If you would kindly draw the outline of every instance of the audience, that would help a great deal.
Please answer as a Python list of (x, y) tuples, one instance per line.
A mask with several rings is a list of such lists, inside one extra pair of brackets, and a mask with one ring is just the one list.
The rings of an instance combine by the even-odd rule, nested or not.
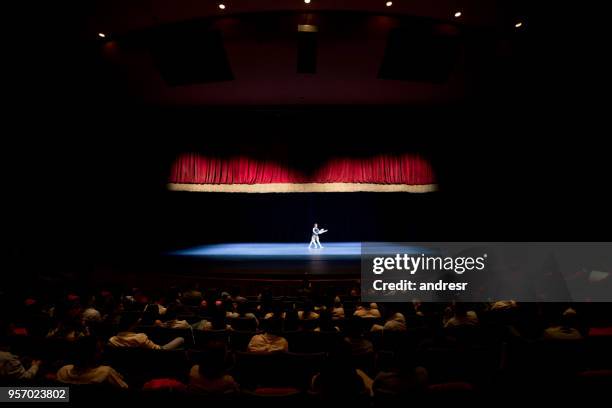
[(279, 319), (267, 319), (263, 325), (264, 333), (254, 335), (248, 345), (248, 351), (255, 352), (266, 353), (282, 351), (288, 351), (289, 346), (287, 340), (278, 334), (282, 332), (283, 322)]
[(74, 350), (75, 352), (74, 364), (65, 365), (58, 370), (56, 376), (57, 380), (64, 383), (73, 384), (106, 384), (121, 388), (129, 388), (119, 373), (109, 366), (98, 364), (101, 352), (100, 342), (93, 336), (81, 338), (75, 342)]
[(376, 303), (370, 303), (364, 302), (359, 305), (354, 313), (354, 317), (369, 318), (380, 318), (381, 316), (380, 312)]
[(273, 302), (271, 307), (269, 311), (264, 315), (264, 319), (277, 318), (283, 319), (286, 317), (286, 313), (283, 310), (283, 305), (282, 303), (277, 301), (278, 302)]
[(349, 398), (358, 396), (364, 394), (369, 394), (371, 391), (372, 380), (362, 371), (354, 367), (349, 345), (343, 341), (338, 341), (328, 355), (320, 372), (313, 377), (311, 383), (311, 391), (322, 396), (334, 398)]
[(47, 338), (63, 339), (73, 341), (81, 337), (90, 335), (88, 327), (83, 324), (85, 323), (80, 316), (81, 308), (73, 307), (63, 317), (58, 320), (53, 328), (51, 328), (47, 334)]
[(249, 306), (246, 302), (246, 301), (237, 304), (237, 311), (234, 316), (233, 314), (231, 318), (249, 319), (254, 321), (254, 326), (257, 327), (259, 326), (259, 322), (255, 314), (250, 311)]
[(198, 284), (196, 283), (188, 289), (182, 293), (182, 302), (186, 305), (192, 306), (196, 306), (200, 304), (203, 299), (202, 292), (201, 292)]
[(332, 309), (332, 318), (335, 320), (344, 319), (345, 317), (345, 311), (340, 299), (337, 295), (334, 299), (334, 301)]
[(428, 373), (426, 369), (415, 364), (413, 356), (408, 352), (399, 352), (392, 368), (388, 371), (380, 371), (374, 379), (372, 387), (374, 394), (382, 392), (394, 394), (407, 394), (424, 391), (428, 383)]
[(5, 334), (8, 328), (3, 328), (0, 340), (0, 380), (6, 381), (9, 380), (32, 380), (37, 374), (42, 361), (38, 360), (32, 360), (28, 368), (25, 367), (21, 359), (16, 355), (11, 353), (10, 346), (11, 341)]
[(284, 331), (297, 331), (300, 327), (300, 321), (298, 311), (294, 308), (291, 309), (285, 312), (284, 325)]
[(109, 339), (109, 345), (113, 347), (121, 348), (125, 347), (132, 348), (161, 349), (168, 350), (176, 349), (184, 344), (184, 338), (178, 337), (166, 344), (161, 346), (151, 341), (145, 333), (137, 332), (136, 329), (140, 321), (139, 317), (132, 314), (127, 314), (122, 317), (119, 326), (119, 333)]
[(207, 344), (203, 351), (199, 351), (192, 353), (192, 358), (195, 364), (191, 368), (189, 378), (188, 391), (200, 394), (215, 394), (215, 395), (232, 393), (238, 391), (239, 387), (233, 377), (226, 372), (226, 359), (227, 351), (224, 343), (216, 342), (212, 342)]
[(151, 326), (156, 324), (161, 318), (160, 309), (159, 305), (151, 303), (153, 304), (147, 304), (141, 314), (139, 325), (143, 326)]
[(195, 330), (211, 331), (214, 330), (216, 331), (221, 330), (232, 330), (231, 326), (226, 323), (226, 313), (222, 307), (222, 303), (220, 301), (219, 304), (215, 304), (210, 310), (210, 315), (209, 319), (203, 319), (200, 321), (193, 324), (192, 327)]
[(97, 301), (95, 296), (88, 297), (87, 306), (82, 313), (82, 318), (85, 324), (89, 324), (96, 323), (102, 321), (102, 316), (100, 312), (96, 308)]
[(186, 320), (178, 320), (178, 315), (179, 309), (178, 305), (175, 304), (168, 307), (165, 314), (164, 313), (163, 321), (158, 320), (155, 322), (158, 326), (166, 328), (179, 329), (187, 329), (191, 327)]
[(315, 312), (314, 313), (314, 308), (312, 302), (308, 301), (306, 301), (303, 306), (303, 310), (298, 311), (298, 318), (301, 320), (315, 320), (319, 318), (319, 314)]
[(314, 331), (321, 332), (338, 332), (341, 330), (334, 323), (334, 321), (332, 317), (332, 313), (327, 309), (321, 311), (319, 316), (318, 327)]
[(392, 312), (390, 308), (390, 315), (387, 319), (383, 325), (374, 324), (370, 330), (375, 331), (384, 330), (390, 332), (405, 332), (407, 329), (406, 320), (403, 314), (398, 312)]
[(544, 338), (551, 340), (579, 340), (583, 338), (582, 334), (577, 330), (577, 314), (575, 310), (571, 308), (567, 308), (562, 314), (560, 324), (549, 327), (544, 331)]
[(362, 326), (358, 320), (352, 319), (345, 322), (344, 330), (345, 336), (345, 340), (349, 347), (353, 356), (362, 355), (373, 352), (374, 348), (372, 342), (364, 337), (364, 334)]
[(456, 302), (453, 306), (449, 306), (445, 311), (445, 315), (443, 320), (443, 324), (445, 328), (461, 327), (468, 326), (479, 326), (479, 320), (477, 315), (475, 311), (469, 310), (470, 304), (462, 302)]
[[(239, 392), (240, 388), (233, 376), (247, 389), (255, 385), (244, 379), (244, 367), (234, 372), (227, 350), (278, 354), (261, 358), (282, 361), (302, 354), (287, 354), (290, 343), (297, 353), (327, 352), (321, 357), (316, 354), (300, 357), (313, 362), (313, 372), (319, 372), (308, 381), (302, 377), (302, 388), (307, 387), (316, 395), (347, 401), (352, 397), (402, 395), (417, 396), (448, 374), (456, 375), (455, 370), (474, 370), (487, 381), (496, 374), (483, 367), (479, 357), (471, 351), (491, 341), (487, 364), (508, 374), (509, 369), (532, 343), (555, 349), (550, 343), (536, 340), (563, 340), (562, 350), (584, 345), (568, 341), (584, 339), (589, 331), (586, 306), (547, 304), (525, 304), (512, 301), (502, 301), (473, 304), (457, 302), (450, 303), (360, 304), (352, 317), (343, 318), (344, 306), (336, 291), (318, 292), (316, 286), (308, 282), (300, 300), (294, 296), (275, 297), (266, 291), (266, 303), (246, 300), (235, 290), (223, 295), (221, 290), (209, 290), (204, 297), (196, 284), (182, 295), (177, 287), (161, 292), (149, 292), (141, 288), (131, 290), (126, 297), (105, 289), (93, 296), (83, 296), (77, 291), (67, 291), (51, 296), (39, 296), (29, 293), (14, 302), (17, 306), (13, 314), (7, 301), (0, 296), (3, 328), (0, 355), (0, 378), (3, 382), (52, 379), (68, 384), (105, 384), (118, 388), (156, 389), (165, 387), (177, 391), (185, 387), (193, 394), (220, 395)], [(128, 364), (116, 356), (131, 355), (130, 351), (101, 354), (104, 341), (111, 347), (169, 350), (185, 346), (186, 352), (147, 352), (146, 356), (160, 355), (159, 367), (132, 377), (142, 364)], [(165, 344), (171, 329), (190, 329), (187, 320), (196, 322), (192, 328), (214, 333), (196, 333), (185, 340), (179, 337)], [(445, 328), (476, 327), (482, 324), (482, 329), (469, 331), (468, 342), (459, 341), (462, 330), (451, 336)], [(228, 324), (234, 319), (254, 321), (253, 330), (243, 327), (235, 333)], [(597, 304), (598, 319), (609, 326), (609, 308)], [(192, 307), (183, 303), (186, 294), (202, 300)], [(470, 364), (456, 364), (446, 357), (458, 358), (463, 352)], [(235, 305), (236, 316), (226, 317), (227, 304)], [(405, 335), (385, 337), (385, 332), (406, 332)], [(518, 367), (518, 373), (531, 368), (527, 360), (527, 365)], [(9, 339), (20, 348), (6, 348)], [(348, 298), (345, 302), (349, 311), (353, 301)], [(45, 365), (32, 356), (43, 356)], [(262, 333), (255, 330), (260, 321)], [(379, 323), (381, 314), (385, 316), (384, 323)], [(499, 349), (499, 362), (494, 360)], [(294, 369), (303, 370), (297, 363)], [(370, 333), (381, 329), (381, 334)]]

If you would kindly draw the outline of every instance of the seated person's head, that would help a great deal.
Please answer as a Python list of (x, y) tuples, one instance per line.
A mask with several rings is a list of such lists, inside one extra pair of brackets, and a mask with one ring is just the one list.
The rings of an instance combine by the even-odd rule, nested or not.
[(571, 308), (567, 308), (562, 314), (561, 319), (561, 326), (565, 328), (576, 328), (577, 326), (577, 314), (575, 310)]
[(124, 313), (121, 317), (119, 324), (119, 331), (121, 332), (132, 331), (140, 322), (140, 315), (133, 313)]
[(241, 292), (239, 287), (233, 287), (230, 292), (232, 297), (234, 299), (240, 296)]
[(339, 381), (346, 380), (355, 374), (355, 370), (350, 345), (342, 339), (335, 339), (334, 343), (329, 351), (328, 356), (324, 363), (321, 371), (328, 379), (335, 378)]
[(281, 317), (281, 314), (282, 316), (284, 306), (282, 302), (278, 301), (275, 301), (272, 305), (271, 312), (275, 315), (273, 316)]
[(75, 366), (83, 368), (95, 367), (98, 360), (101, 354), (102, 348), (101, 344), (95, 336), (86, 336), (78, 339), (74, 342), (73, 351), (74, 358), (73, 359)]
[(250, 308), (247, 302), (239, 302), (237, 307), (237, 311), (240, 316), (243, 317), (248, 313), (250, 312)]
[(141, 323), (143, 325), (152, 325), (160, 318), (159, 307), (157, 304), (148, 304), (143, 311)]
[(177, 304), (173, 304), (169, 306), (168, 307), (165, 313), (162, 317), (163, 317), (163, 320), (168, 321), (177, 320), (179, 313), (179, 307)]
[(294, 308), (292, 308), (286, 311), (286, 313), (285, 320), (289, 321), (298, 320), (298, 314), (296, 309)]
[(283, 320), (277, 317), (273, 317), (264, 321), (262, 324), (263, 326), (263, 330), (267, 333), (277, 335), (281, 334), (283, 327)]
[(223, 307), (219, 305), (215, 305), (211, 311), (211, 317), (210, 317), (213, 330), (226, 330), (226, 316), (225, 311)]
[(192, 358), (193, 362), (199, 366), (198, 370), (201, 375), (208, 378), (216, 378), (221, 376), (225, 373), (225, 369), (227, 350), (225, 345), (223, 342), (215, 341), (213, 342), (207, 343), (204, 349), (193, 353)]
[(306, 316), (312, 312), (314, 308), (312, 302), (310, 301), (305, 301), (303, 305), (303, 312)]
[(344, 324), (344, 332), (346, 336), (352, 338), (361, 337), (363, 333), (363, 326), (358, 318), (352, 318), (346, 320)]
[(319, 326), (321, 331), (334, 331), (334, 327), (332, 318), (332, 314), (330, 310), (329, 309), (325, 309), (320, 312), (319, 319)]
[(459, 317), (463, 317), (467, 316), (467, 313), (470, 309), (470, 304), (468, 303), (460, 301), (455, 303), (454, 308), (454, 312), (455, 316)]

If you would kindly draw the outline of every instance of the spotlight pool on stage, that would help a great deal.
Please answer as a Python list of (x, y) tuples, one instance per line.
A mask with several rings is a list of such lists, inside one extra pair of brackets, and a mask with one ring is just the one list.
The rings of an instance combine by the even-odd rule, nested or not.
[[(226, 243), (198, 246), (171, 252), (167, 255), (186, 257), (197, 257), (213, 259), (240, 260), (257, 259), (266, 260), (279, 259), (286, 260), (290, 259), (303, 260), (341, 259), (352, 260), (357, 260), (361, 258), (362, 242), (327, 242), (322, 249), (309, 248), (307, 243)], [(379, 244), (382, 253), (391, 254), (405, 251), (407, 247), (396, 244), (384, 242)], [(417, 247), (411, 247), (415, 252), (419, 251), (428, 252), (428, 250)]]
[[(163, 266), (174, 274), (197, 276), (205, 278), (242, 279), (302, 279), (306, 276), (319, 279), (359, 279), (361, 271), (362, 242), (325, 242), (323, 249), (308, 249), (308, 242), (290, 243), (252, 242), (250, 243), (220, 243), (196, 246), (165, 252), (156, 267)], [(392, 254), (405, 251), (407, 247), (398, 243), (379, 242), (382, 253)], [(415, 246), (411, 248), (416, 252), (426, 249)]]
[(169, 255), (176, 256), (199, 257), (214, 259), (288, 259), (300, 259), (304, 260), (311, 259), (359, 259), (361, 254), (361, 242), (329, 242), (321, 249), (308, 248), (308, 244), (302, 243), (230, 243), (207, 245), (199, 246), (170, 252)]

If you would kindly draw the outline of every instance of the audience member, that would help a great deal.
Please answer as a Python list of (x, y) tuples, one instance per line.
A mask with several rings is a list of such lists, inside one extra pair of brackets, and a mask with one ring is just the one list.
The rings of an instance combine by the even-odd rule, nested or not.
[(5, 335), (6, 329), (5, 327), (0, 335), (0, 380), (32, 380), (37, 374), (41, 364), (41, 360), (32, 360), (28, 368), (24, 364), (20, 358), (16, 355), (11, 353), (10, 346), (11, 340)]
[(551, 340), (579, 340), (584, 338), (577, 328), (577, 314), (575, 310), (571, 308), (567, 308), (563, 313), (559, 324), (548, 327), (544, 332), (544, 338)]
[(121, 388), (129, 388), (119, 373), (109, 366), (98, 364), (101, 352), (100, 342), (93, 336), (77, 339), (74, 346), (75, 355), (74, 364), (65, 365), (58, 370), (56, 377), (58, 381), (70, 384), (107, 384)]
[(184, 338), (178, 337), (164, 345), (159, 345), (150, 340), (145, 333), (137, 332), (136, 329), (140, 321), (139, 317), (132, 314), (126, 314), (121, 319), (119, 327), (119, 333), (109, 339), (109, 345), (113, 347), (124, 348), (122, 347), (135, 348), (158, 349), (171, 350), (182, 346), (184, 342)]
[(364, 394), (369, 394), (371, 390), (372, 380), (362, 371), (354, 367), (351, 355), (350, 346), (345, 342), (340, 340), (333, 347), (323, 365), (321, 371), (312, 378), (311, 383), (311, 391), (316, 394), (326, 397), (339, 398), (352, 398)]
[(248, 345), (248, 351), (255, 352), (268, 352), (288, 351), (288, 343), (286, 339), (280, 335), (283, 325), (281, 319), (266, 319), (262, 325), (265, 333), (254, 335)]
[(456, 302), (453, 306), (449, 306), (445, 311), (445, 315), (443, 320), (443, 324), (445, 328), (461, 327), (468, 326), (479, 326), (479, 320), (477, 315), (475, 311), (469, 309), (470, 304), (463, 302)]
[(381, 316), (380, 311), (379, 311), (376, 303), (369, 303), (365, 302), (360, 304), (354, 312), (354, 316), (364, 318), (380, 318)]
[(214, 394), (216, 395), (236, 392), (240, 389), (233, 377), (227, 373), (225, 364), (227, 351), (224, 343), (214, 342), (206, 345), (203, 351), (195, 352), (191, 354), (194, 364), (190, 371), (188, 389), (191, 393), (206, 394)]
[(428, 382), (428, 373), (426, 369), (417, 365), (413, 360), (413, 356), (408, 352), (404, 351), (397, 354), (396, 359), (396, 363), (393, 368), (388, 371), (382, 371), (378, 373), (374, 380), (372, 388), (374, 394), (381, 391), (393, 394), (407, 394), (417, 392), (421, 392), (425, 390)]

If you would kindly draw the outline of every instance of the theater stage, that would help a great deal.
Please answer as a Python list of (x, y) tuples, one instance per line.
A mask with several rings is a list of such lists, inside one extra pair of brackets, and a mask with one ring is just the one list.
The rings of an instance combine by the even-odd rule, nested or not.
[[(225, 243), (197, 246), (165, 253), (162, 260), (173, 268), (175, 272), (201, 276), (201, 277), (267, 279), (302, 279), (306, 277), (320, 279), (355, 279), (360, 277), (362, 242), (323, 242), (324, 249), (308, 249), (308, 241), (299, 243)], [(406, 247), (400, 247), (395, 243), (380, 243), (381, 251), (390, 254), (405, 251)], [(415, 251), (421, 250), (415, 246)]]
[[(201, 245), (157, 253), (154, 257), (132, 257), (118, 264), (98, 266), (94, 272), (98, 281), (111, 282), (119, 282), (136, 286), (141, 285), (143, 276), (147, 277), (148, 282), (155, 282), (159, 285), (173, 285), (198, 282), (211, 287), (227, 287), (229, 281), (234, 281), (237, 286), (248, 288), (251, 282), (277, 282), (276, 288), (288, 288), (299, 286), (303, 279), (323, 282), (355, 285), (361, 274), (361, 262), (362, 242), (323, 242), (324, 249), (308, 249), (308, 242), (290, 243), (258, 243), (221, 243)], [(382, 253), (395, 253), (407, 249), (392, 243), (379, 242), (383, 248)], [(427, 250), (414, 246), (415, 251)]]
[(309, 248), (307, 243), (230, 243), (199, 246), (167, 253), (171, 256), (194, 257), (213, 259), (234, 260), (285, 260), (308, 261), (349, 259), (358, 260), (361, 254), (361, 242), (334, 242), (332, 243), (325, 243), (324, 248), (320, 249)]
[(204, 278), (281, 279), (303, 279), (310, 276), (322, 279), (359, 278), (360, 268), (361, 242), (335, 242), (323, 243), (324, 249), (308, 249), (308, 241), (300, 243), (224, 243), (198, 246), (167, 252), (162, 258), (162, 262), (171, 267), (178, 273), (200, 276)]

